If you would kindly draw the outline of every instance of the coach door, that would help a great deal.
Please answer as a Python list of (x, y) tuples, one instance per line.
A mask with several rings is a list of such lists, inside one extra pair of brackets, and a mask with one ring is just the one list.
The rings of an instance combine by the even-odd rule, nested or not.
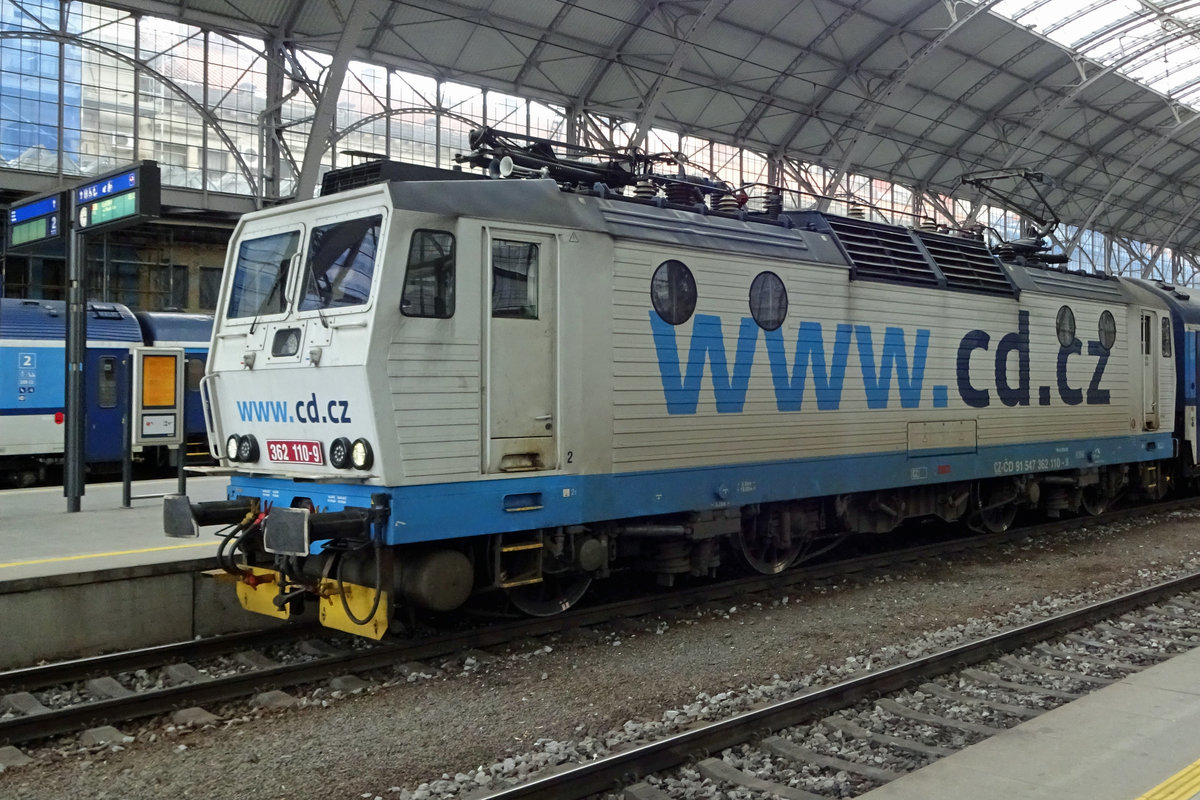
[(484, 464), (486, 472), (523, 472), (557, 467), (555, 439), (557, 395), (556, 354), (556, 293), (557, 245), (555, 238), (522, 232), (490, 229), (485, 238), (485, 298), (487, 342), (487, 362), (485, 372), (485, 411), (489, 445)]
[(1200, 374), (1200, 331), (1185, 326), (1183, 340), (1184, 351), (1180, 359), (1182, 366), (1182, 384), (1176, 387), (1176, 392), (1183, 392), (1184, 425), (1183, 438), (1194, 463), (1200, 463), (1200, 455), (1197, 451), (1197, 381)]
[(85, 356), (84, 375), (85, 412), (84, 459), (87, 463), (118, 461), (122, 459), (124, 452), (122, 420), (128, 406), (127, 393), (129, 355), (128, 350), (89, 348)]
[(1141, 313), (1141, 341), (1144, 430), (1157, 430), (1159, 426), (1159, 333), (1158, 315), (1156, 312), (1143, 309)]

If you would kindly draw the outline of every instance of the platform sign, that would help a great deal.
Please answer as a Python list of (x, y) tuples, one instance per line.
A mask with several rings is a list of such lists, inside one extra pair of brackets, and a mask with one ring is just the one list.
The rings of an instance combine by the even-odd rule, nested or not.
[(184, 383), (185, 354), (183, 348), (137, 347), (134, 351), (133, 385), (134, 391), (132, 443), (136, 445), (177, 445), (183, 443)]
[(77, 186), (71, 191), (73, 218), (77, 230), (84, 233), (125, 226), (158, 216), (161, 210), (161, 188), (159, 167), (156, 161), (143, 161)]
[(65, 192), (55, 192), (16, 203), (9, 210), (8, 243), (9, 249), (36, 244), (60, 238), (65, 230), (63, 214), (67, 206), (67, 197)]

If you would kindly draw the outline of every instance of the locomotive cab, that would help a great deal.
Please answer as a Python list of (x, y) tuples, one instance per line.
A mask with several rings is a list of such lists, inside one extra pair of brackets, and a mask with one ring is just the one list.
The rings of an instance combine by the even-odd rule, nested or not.
[[(368, 201), (316, 217), (289, 215), (256, 220), (239, 228), (227, 268), (230, 278), (223, 287), (221, 311), (204, 382), (211, 396), (210, 441), (214, 454), (244, 473), (318, 479), (334, 475), (357, 484), (379, 479), (383, 465), (372, 458), (378, 441), (372, 418), (362, 410), (370, 392), (366, 370), (371, 344), (376, 264), (386, 242), (385, 220), (390, 210)], [(350, 461), (356, 443), (360, 456), (356, 465)]]
[[(479, 223), (469, 206), (499, 206), (466, 188), (452, 208), (438, 183), (378, 185), (248, 216), (239, 226), (230, 247), (213, 346), (203, 383), (210, 401), (209, 436), (214, 457), (236, 470), (227, 504), (215, 512), (191, 506), (186, 497), (168, 500), (164, 517), (169, 534), (195, 535), (198, 525), (223, 521), (257, 528), (234, 545), (304, 564), (290, 575), (279, 569), (233, 567), (245, 606), (284, 617), (292, 601), (275, 604), (293, 586), (317, 586), (323, 620), (362, 633), (365, 625), (380, 635), (387, 624), (387, 593), (399, 593), (417, 606), (442, 610), (462, 604), (475, 582), (476, 561), (487, 559), (508, 589), (541, 582), (544, 559), (536, 516), (547, 507), (544, 488), (527, 477), (560, 472), (558, 346), (556, 325), (558, 238), (541, 227)], [(496, 555), (454, 541), (484, 531), (509, 531), (521, 541)], [(476, 502), (486, 496), (485, 514), (449, 521), (445, 511)], [(556, 183), (529, 182), (535, 202), (559, 201)], [(549, 548), (573, 564), (576, 546)], [(400, 547), (401, 561), (394, 568), (385, 547)], [(580, 230), (597, 224), (562, 213)], [(574, 494), (556, 485), (563, 499)]]

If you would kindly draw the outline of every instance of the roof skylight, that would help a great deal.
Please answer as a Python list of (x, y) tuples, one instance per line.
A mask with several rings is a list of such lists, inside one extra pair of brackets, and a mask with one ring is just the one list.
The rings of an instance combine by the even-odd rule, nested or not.
[(1041, 34), (1185, 105), (1200, 108), (1200, 0), (1095, 0), (1081, 4), (1063, 3), (1059, 0), (1001, 0), (992, 11)]

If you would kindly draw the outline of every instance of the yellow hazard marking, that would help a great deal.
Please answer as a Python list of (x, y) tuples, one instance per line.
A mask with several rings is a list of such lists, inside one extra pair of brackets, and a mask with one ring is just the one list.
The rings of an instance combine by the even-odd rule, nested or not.
[(215, 548), (217, 541), (206, 541), (205, 542), (177, 545), (173, 545), (89, 554), (82, 554), (30, 560), (0, 563), (0, 568), (7, 568), (32, 565), (106, 557), (169, 551), (202, 547)]
[(1139, 796), (1136, 800), (1185, 800), (1192, 797), (1200, 791), (1200, 761), (1196, 761), (1170, 778), (1149, 791)]
[(281, 619), (289, 619), (290, 612), (287, 606), (280, 608), (274, 604), (274, 599), (279, 593), (281, 576), (279, 572), (267, 568), (251, 567), (241, 568), (261, 580), (253, 586), (243, 580), (237, 583), (235, 589), (238, 598), (243, 608), (249, 611)]
[[(332, 579), (322, 578), (319, 582), (319, 620), (323, 626), (349, 633), (378, 640), (387, 632), (390, 620), (390, 592), (383, 590), (377, 592), (375, 588)], [(365, 620), (365, 624), (360, 624), (350, 617), (351, 612), (356, 619)], [(367, 617), (374, 605), (375, 611), (371, 618)], [(374, 603), (378, 592), (379, 603)]]

